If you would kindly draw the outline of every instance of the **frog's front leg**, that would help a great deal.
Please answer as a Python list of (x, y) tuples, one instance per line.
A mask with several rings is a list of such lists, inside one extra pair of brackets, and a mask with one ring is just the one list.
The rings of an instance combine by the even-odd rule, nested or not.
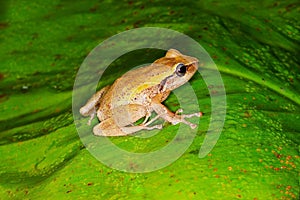
[(106, 86), (93, 95), (87, 102), (84, 106), (80, 108), (80, 114), (84, 116), (90, 116), (88, 123), (89, 126), (91, 122), (95, 115), (99, 105), (98, 105), (100, 100), (103, 96), (108, 90), (110, 87), (111, 86)]
[(162, 128), (162, 125), (157, 125), (149, 127), (143, 125), (131, 126), (120, 127), (115, 123), (115, 119), (111, 118), (109, 118), (101, 122), (93, 128), (93, 131), (94, 135), (101, 136), (123, 136), (127, 135), (132, 134), (141, 130), (145, 130), (160, 129)]
[(162, 118), (171, 123), (174, 125), (180, 123), (180, 122), (188, 125), (193, 129), (197, 127), (198, 126), (184, 119), (187, 118), (196, 117), (200, 117), (202, 116), (202, 112), (199, 112), (191, 114), (185, 114), (179, 115), (176, 113), (181, 113), (182, 111), (182, 109), (180, 109), (174, 113), (172, 112), (160, 102), (153, 100), (151, 104), (152, 109)]

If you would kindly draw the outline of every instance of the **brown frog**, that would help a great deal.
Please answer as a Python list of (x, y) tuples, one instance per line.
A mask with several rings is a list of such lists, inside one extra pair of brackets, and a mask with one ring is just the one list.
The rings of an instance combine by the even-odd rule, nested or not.
[[(185, 120), (185, 118), (189, 118), (194, 116), (199, 117), (203, 114), (201, 112), (190, 114), (177, 114), (183, 111), (180, 109), (174, 113), (168, 110), (162, 103), (169, 95), (171, 91), (186, 83), (194, 74), (198, 68), (198, 59), (181, 54), (177, 49), (169, 49), (164, 57), (160, 58), (150, 65), (135, 69), (128, 72), (119, 78), (112, 84), (103, 88), (91, 97), (86, 104), (80, 110), (81, 115), (86, 116), (90, 116), (89, 125), (96, 113), (98, 118), (101, 122), (93, 128), (94, 134), (98, 136), (123, 136), (131, 134), (141, 130), (161, 129), (162, 125), (148, 126), (153, 122), (159, 118), (161, 118), (175, 125), (181, 122), (188, 125), (193, 129), (197, 126)], [(138, 126), (132, 124), (143, 117), (145, 117), (144, 122)], [(154, 110), (157, 114), (153, 119), (148, 120)]]

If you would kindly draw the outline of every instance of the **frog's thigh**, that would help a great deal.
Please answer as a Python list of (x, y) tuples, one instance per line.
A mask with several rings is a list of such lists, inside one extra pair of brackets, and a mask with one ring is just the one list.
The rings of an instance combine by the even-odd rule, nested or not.
[(109, 118), (105, 120), (100, 122), (98, 125), (94, 126), (93, 131), (94, 135), (101, 136), (120, 136), (125, 134), (121, 131), (121, 130), (118, 125), (116, 125), (114, 120), (115, 119)]
[(144, 106), (136, 104), (127, 104), (129, 105), (120, 106), (115, 108), (111, 110), (112, 115), (111, 117), (105, 120), (100, 122), (100, 124), (96, 125), (93, 130), (93, 131), (95, 135), (104, 136), (119, 136), (131, 134), (138, 131), (143, 129), (147, 129), (146, 127), (142, 126), (136, 126), (126, 127), (124, 126), (130, 125), (135, 122), (139, 119), (143, 117), (147, 114), (147, 110)]
[(127, 104), (129, 105), (120, 106), (113, 109), (112, 110), (111, 112), (112, 114), (111, 118), (113, 118), (115, 122), (119, 127), (123, 127), (129, 125), (130, 125), (148, 114), (148, 112), (145, 106), (140, 105), (136, 104)]
[(137, 126), (121, 127), (118, 126), (112, 118), (108, 118), (100, 123), (101, 124), (96, 125), (93, 129), (94, 134), (98, 136), (123, 136), (127, 135), (132, 134), (138, 131), (143, 130), (161, 129), (162, 127), (162, 125), (158, 125), (150, 127), (145, 126), (141, 125)]
[(95, 113), (98, 108), (97, 109), (97, 104), (98, 104), (100, 100), (103, 96), (108, 90), (110, 87), (111, 86), (106, 86), (96, 93), (89, 99), (85, 105), (80, 108), (80, 111), (81, 115), (85, 116), (89, 116)]

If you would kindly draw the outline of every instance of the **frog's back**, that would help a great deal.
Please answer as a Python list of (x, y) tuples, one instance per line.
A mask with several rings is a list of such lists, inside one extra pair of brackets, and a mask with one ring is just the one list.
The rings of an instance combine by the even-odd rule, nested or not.
[(130, 104), (134, 103), (143, 105), (149, 101), (149, 98), (157, 93), (160, 82), (164, 79), (168, 70), (166, 66), (151, 65), (132, 70), (126, 73), (121, 77), (116, 80), (113, 84), (111, 90), (110, 89), (111, 94), (109, 94), (111, 102), (113, 107), (117, 106)]

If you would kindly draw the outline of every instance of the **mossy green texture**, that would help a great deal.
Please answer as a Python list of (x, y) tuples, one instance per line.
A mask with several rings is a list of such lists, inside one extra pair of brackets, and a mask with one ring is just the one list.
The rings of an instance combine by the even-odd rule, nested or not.
[[(177, 199), (299, 199), (300, 85), (300, 42), (299, 5), (298, 1), (262, 1), (258, 3), (254, 1), (191, 1), (73, 1), (62, 0), (48, 1), (32, 1), (13, 0), (1, 3), (0, 28), (0, 156), (0, 199)], [(190, 82), (195, 89), (201, 110), (206, 113), (201, 120), (197, 135), (193, 143), (181, 158), (167, 167), (150, 173), (131, 174), (111, 169), (98, 161), (82, 145), (73, 122), (72, 109), (72, 90), (77, 70), (89, 52), (102, 41), (109, 37), (128, 29), (151, 26), (169, 28), (184, 33), (198, 41), (213, 58), (222, 76), (225, 86), (227, 98), (227, 114), (224, 128), (217, 144), (207, 157), (199, 159), (198, 154), (210, 121), (210, 99), (207, 88), (197, 73)], [(111, 139), (114, 143), (127, 150), (138, 152), (149, 152), (164, 146), (174, 135), (175, 126), (167, 125), (161, 133), (152, 138), (140, 140), (131, 136)], [(123, 66), (123, 71), (110, 68), (111, 72), (99, 85), (107, 85), (131, 67), (120, 61), (114, 65)], [(165, 103), (171, 110), (176, 110), (179, 106), (173, 94)]]

